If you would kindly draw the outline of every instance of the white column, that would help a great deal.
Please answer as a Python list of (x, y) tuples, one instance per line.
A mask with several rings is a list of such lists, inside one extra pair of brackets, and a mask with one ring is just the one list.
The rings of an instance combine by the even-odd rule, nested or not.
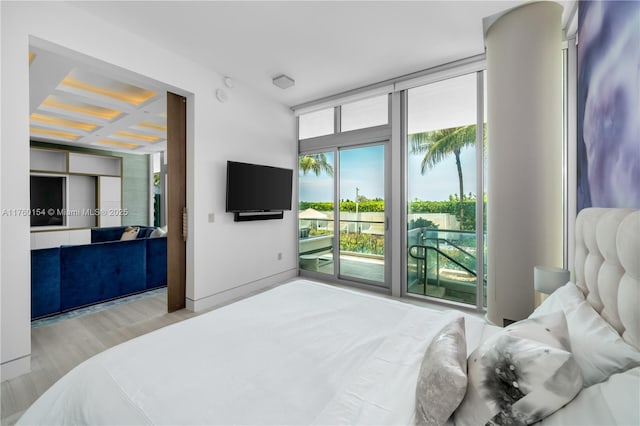
[(539, 2), (521, 6), (500, 17), (488, 29), (485, 36), (487, 64), (488, 136), (488, 274), (487, 319), (496, 325), (503, 325), (503, 319), (518, 320), (528, 317), (534, 306), (533, 269), (534, 265), (563, 266), (562, 189), (562, 42), (561, 19), (562, 7), (552, 2)]

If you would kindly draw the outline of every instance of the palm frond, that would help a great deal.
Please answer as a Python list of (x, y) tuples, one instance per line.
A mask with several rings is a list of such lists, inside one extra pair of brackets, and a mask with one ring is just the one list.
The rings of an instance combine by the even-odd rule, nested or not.
[(304, 155), (299, 157), (299, 167), (303, 172), (303, 174), (307, 174), (310, 170), (318, 177), (324, 170), (329, 176), (333, 176), (333, 166), (329, 163), (325, 154), (321, 153), (322, 154), (316, 154)]
[(417, 133), (409, 135), (410, 151), (413, 154), (425, 153), (424, 157), (421, 163), (421, 173), (424, 174), (426, 170), (434, 167), (446, 157), (450, 154), (459, 154), (460, 150), (465, 146), (475, 144), (476, 136), (476, 125), (469, 125), (457, 127)]

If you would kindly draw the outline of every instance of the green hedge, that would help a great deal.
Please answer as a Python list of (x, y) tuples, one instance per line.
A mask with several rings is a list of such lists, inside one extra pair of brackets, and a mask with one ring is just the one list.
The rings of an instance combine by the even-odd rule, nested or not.
[[(460, 202), (455, 200), (449, 201), (413, 201), (409, 203), (408, 208), (409, 213), (446, 213), (454, 215), (460, 222)], [(461, 224), (461, 230), (474, 230), (476, 225), (475, 217), (476, 211), (476, 200), (470, 200), (466, 201), (463, 201), (463, 211), (464, 217)]]
[(304, 202), (299, 202), (299, 210), (302, 211), (307, 209), (312, 208), (318, 211), (325, 212), (332, 212), (334, 204), (333, 202), (306, 202), (302, 201)]
[[(460, 222), (460, 203), (454, 199), (450, 201), (413, 201), (409, 202), (408, 209), (408, 213), (446, 213), (454, 215)], [(475, 217), (476, 211), (476, 200), (469, 200), (463, 202), (464, 217), (461, 226), (461, 230), (472, 230), (476, 229)], [(358, 210), (361, 212), (384, 212), (384, 201), (380, 200), (369, 200), (359, 203)], [(299, 207), (300, 211), (310, 208), (320, 211), (328, 212), (333, 211), (334, 202), (300, 202)], [(340, 211), (347, 212), (355, 212), (355, 201), (340, 201)]]
[[(384, 212), (384, 200), (368, 200), (359, 203), (358, 208), (358, 212)], [(333, 211), (334, 202), (300, 202), (299, 205), (300, 212), (309, 208), (324, 212), (329, 212)], [(356, 205), (354, 201), (347, 200), (340, 202), (340, 211), (345, 212), (354, 212), (355, 214)]]

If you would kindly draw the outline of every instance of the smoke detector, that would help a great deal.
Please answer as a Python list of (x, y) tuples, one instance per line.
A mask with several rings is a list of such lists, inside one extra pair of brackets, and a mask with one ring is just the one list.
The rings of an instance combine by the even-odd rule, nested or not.
[(274, 85), (282, 89), (286, 89), (295, 85), (295, 81), (291, 78), (283, 74), (273, 78), (273, 80), (272, 81)]

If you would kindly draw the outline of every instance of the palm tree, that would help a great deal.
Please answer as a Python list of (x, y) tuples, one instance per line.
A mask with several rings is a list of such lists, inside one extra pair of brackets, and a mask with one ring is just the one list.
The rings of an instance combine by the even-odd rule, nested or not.
[(463, 126), (426, 132), (417, 133), (409, 135), (409, 141), (411, 145), (411, 154), (425, 153), (424, 157), (421, 163), (421, 174), (424, 174), (426, 170), (432, 168), (450, 154), (454, 155), (456, 163), (459, 181), (460, 217), (461, 225), (464, 214), (463, 204), (464, 198), (464, 191), (463, 176), (460, 155), (462, 149), (466, 146), (475, 144), (476, 140), (476, 125)]
[(332, 165), (328, 161), (326, 156), (323, 152), (319, 154), (315, 154), (305, 155), (299, 157), (299, 167), (305, 175), (310, 171), (314, 172), (316, 176), (319, 176), (322, 171), (326, 172), (329, 176), (333, 176), (333, 169)]

